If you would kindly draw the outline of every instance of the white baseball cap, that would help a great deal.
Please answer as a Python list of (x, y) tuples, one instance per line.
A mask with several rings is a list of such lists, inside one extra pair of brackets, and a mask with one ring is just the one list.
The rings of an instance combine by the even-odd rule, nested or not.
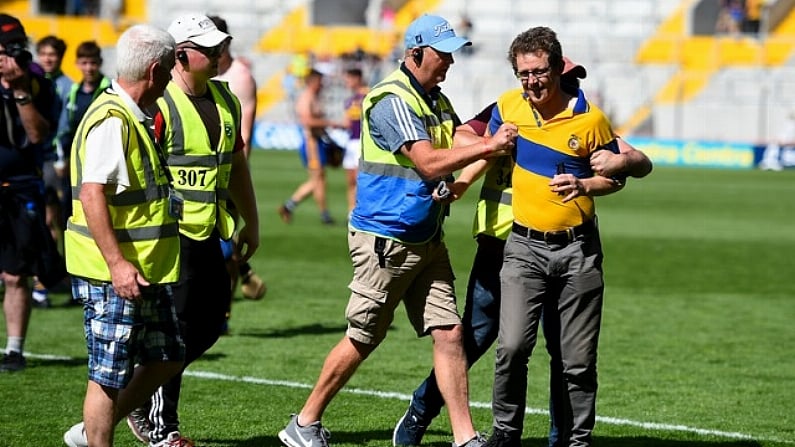
[(179, 17), (172, 22), (167, 31), (174, 37), (177, 44), (183, 43), (189, 41), (199, 46), (208, 48), (215, 47), (231, 37), (230, 35), (219, 30), (211, 19), (204, 15), (200, 14), (188, 14)]

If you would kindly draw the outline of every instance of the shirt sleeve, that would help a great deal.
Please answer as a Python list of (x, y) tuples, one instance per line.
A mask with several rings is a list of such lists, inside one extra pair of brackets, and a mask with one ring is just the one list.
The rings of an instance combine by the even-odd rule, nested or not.
[(86, 149), (82, 179), (82, 183), (96, 183), (116, 186), (115, 193), (120, 193), (127, 189), (130, 185), (125, 152), (122, 141), (122, 119), (115, 117), (109, 117), (90, 131), (86, 139)]
[(152, 117), (152, 124), (153, 136), (156, 143), (162, 146), (165, 144), (165, 120), (162, 113), (160, 109), (156, 105), (147, 109), (147, 113)]
[(476, 133), (476, 134), (481, 136), (485, 135), (492, 113), (493, 108), (496, 106), (496, 103), (492, 103), (480, 112), (475, 116), (466, 122)]
[(496, 133), (496, 132), (503, 123), (503, 120), (498, 106), (495, 103), (492, 107), (491, 117), (489, 123), (489, 130), (492, 135)]
[(423, 121), (403, 99), (393, 94), (388, 94), (375, 104), (371, 110), (368, 117), (370, 126), (371, 135), (378, 146), (386, 149), (394, 153), (407, 143), (422, 140), (431, 140), (425, 128)]

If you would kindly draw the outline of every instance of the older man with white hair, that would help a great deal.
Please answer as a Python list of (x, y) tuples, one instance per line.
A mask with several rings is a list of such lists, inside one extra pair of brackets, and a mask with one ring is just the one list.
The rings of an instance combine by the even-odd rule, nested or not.
[(84, 303), (84, 323), (88, 349), (88, 380), (82, 421), (63, 434), (67, 446), (109, 447), (113, 445), (114, 429), (120, 419), (143, 401), (159, 386), (180, 370), (185, 352), (176, 317), (170, 285), (177, 281), (179, 272), (179, 245), (177, 220), (181, 217), (175, 210), (170, 179), (150, 133), (151, 120), (143, 110), (162, 96), (175, 62), (175, 41), (166, 31), (147, 25), (136, 25), (123, 32), (117, 43), (117, 77), (109, 88), (96, 98), (83, 117), (73, 144), (71, 167), (74, 209), (65, 234), (66, 266), (73, 279), (72, 294)]

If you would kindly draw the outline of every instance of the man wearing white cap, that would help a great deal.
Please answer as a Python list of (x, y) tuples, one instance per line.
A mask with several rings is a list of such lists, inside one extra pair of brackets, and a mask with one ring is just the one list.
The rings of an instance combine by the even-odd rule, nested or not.
[[(241, 106), (226, 82), (212, 79), (218, 72), (219, 59), (232, 37), (217, 29), (213, 21), (204, 15), (188, 14), (175, 19), (167, 30), (176, 40), (176, 64), (164, 95), (150, 111), (154, 119), (154, 135), (166, 155), (175, 189), (184, 198), (184, 214), (179, 223), (181, 252), (180, 279), (173, 287), (174, 302), (186, 350), (184, 367), (188, 366), (214, 344), (221, 334), (231, 299), (230, 280), (219, 240), (230, 240), (235, 229), (235, 220), (229, 210), (228, 198), (234, 202), (245, 224), (240, 231), (238, 242), (246, 249), (240, 258), (246, 262), (259, 246), (257, 209), (241, 131)], [(138, 438), (149, 442), (151, 447), (188, 447), (194, 445), (179, 432), (178, 407), (182, 376), (180, 372), (158, 389), (144, 408), (135, 410), (128, 418), (128, 424)]]
[(473, 428), (468, 406), (468, 384), (460, 318), (457, 312), (452, 268), (443, 238), (442, 224), (448, 203), (456, 197), (439, 193), (452, 173), (476, 160), (506, 155), (512, 148), (517, 129), (508, 123), (495, 132), (492, 139), (452, 150), (453, 130), (460, 122), (449, 100), (438, 88), (454, 61), (452, 53), (472, 43), (456, 35), (450, 23), (442, 17), (425, 15), (410, 23), (405, 38), (405, 62), (374, 88), (363, 100), (362, 149), (356, 203), (350, 217), (348, 242), (355, 275), (349, 286), (351, 293), (346, 313), (348, 325), (346, 334), (327, 356), (319, 378), (302, 409), (279, 434), (280, 440), (289, 447), (328, 447), (329, 432), (320, 423), (323, 413), (335, 395), (347, 382), (358, 367), (383, 340), (401, 301), (418, 336), (430, 335), (433, 339), (434, 363), (438, 384), (448, 408), (455, 446), (480, 447), (486, 442)]

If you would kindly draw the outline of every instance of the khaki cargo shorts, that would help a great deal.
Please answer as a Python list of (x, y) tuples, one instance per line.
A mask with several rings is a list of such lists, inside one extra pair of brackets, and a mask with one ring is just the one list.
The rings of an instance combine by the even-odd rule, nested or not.
[[(399, 303), (403, 301), (410, 321), (418, 336), (428, 335), (432, 329), (462, 323), (457, 310), (454, 286), (454, 276), (445, 244), (441, 241), (434, 241), (423, 244), (405, 244), (358, 231), (350, 230), (348, 236), (349, 248), (354, 270), (353, 279), (349, 286), (351, 294), (345, 315), (349, 323), (346, 335), (352, 339), (365, 344), (379, 344), (385, 337)], [(376, 252), (376, 241), (382, 239), (382, 256)]]

